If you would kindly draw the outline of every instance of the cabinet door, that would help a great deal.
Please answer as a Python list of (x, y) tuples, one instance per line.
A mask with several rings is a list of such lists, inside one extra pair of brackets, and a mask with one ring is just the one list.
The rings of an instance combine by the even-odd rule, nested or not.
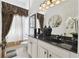
[(31, 57), (32, 55), (32, 43), (30, 41), (28, 44), (28, 53)]
[(47, 52), (48, 54), (47, 50), (39, 46), (38, 49), (38, 58), (47, 58)]
[(50, 51), (48, 51), (48, 58), (53, 58), (54, 56), (54, 54)]
[(1, 57), (1, 46), (0, 48), (0, 59)]
[(70, 52), (70, 58), (79, 58), (79, 55), (76, 53)]
[(37, 43), (33, 42), (32, 43), (32, 58), (36, 58), (37, 56)]
[(48, 58), (61, 58), (55, 54), (51, 51), (48, 51)]

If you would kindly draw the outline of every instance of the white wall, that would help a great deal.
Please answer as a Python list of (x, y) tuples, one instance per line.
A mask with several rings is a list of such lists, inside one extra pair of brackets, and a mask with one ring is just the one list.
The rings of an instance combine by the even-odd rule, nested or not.
[[(79, 29), (78, 31), (78, 55), (79, 53)], [(79, 0), (78, 1), (78, 20), (79, 18)], [(79, 28), (79, 19), (78, 21), (78, 30)]]
[(18, 6), (25, 9), (29, 9), (29, 0), (1, 0), (11, 4)]
[(29, 17), (24, 17), (23, 15), (22, 19), (23, 27), (23, 40), (27, 40), (28, 39), (29, 31)]
[[(1, 0), (0, 3), (0, 44), (1, 42), (2, 36), (1, 38), (2, 30), (2, 22), (1, 11)], [(1, 46), (0, 48), (0, 59), (1, 57)]]
[[(68, 17), (75, 17), (73, 16), (77, 13), (76, 9), (77, 11), (76, 7), (77, 8), (76, 4), (75, 6), (74, 3), (75, 0), (65, 0), (64, 2), (56, 6), (51, 8), (46, 12), (45, 17), (44, 25), (47, 25), (48, 27), (48, 22), (50, 17), (54, 15), (60, 15), (61, 16), (63, 21), (62, 20), (62, 24), (58, 27), (56, 28), (52, 28), (52, 34), (57, 34), (62, 35), (65, 31), (65, 21), (66, 21)], [(75, 8), (75, 9), (74, 10), (74, 8)], [(75, 11), (76, 11), (76, 12), (75, 13)]]
[(30, 0), (31, 4), (30, 9), (29, 8), (30, 12), (29, 10), (30, 15), (37, 13), (41, 3), (45, 1), (46, 0), (34, 0), (32, 1)]
[(2, 6), (1, 5), (1, 0), (0, 3), (0, 44), (1, 42), (2, 37), (1, 39), (2, 34), (1, 36), (2, 32), (2, 18), (1, 14), (2, 14), (1, 10)]

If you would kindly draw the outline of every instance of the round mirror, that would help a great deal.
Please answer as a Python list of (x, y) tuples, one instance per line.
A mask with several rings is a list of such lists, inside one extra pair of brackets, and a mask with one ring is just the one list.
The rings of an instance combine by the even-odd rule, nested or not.
[(48, 25), (52, 27), (52, 28), (57, 27), (59, 27), (60, 23), (61, 25), (62, 20), (61, 16), (57, 15), (55, 15), (51, 17), (48, 22)]

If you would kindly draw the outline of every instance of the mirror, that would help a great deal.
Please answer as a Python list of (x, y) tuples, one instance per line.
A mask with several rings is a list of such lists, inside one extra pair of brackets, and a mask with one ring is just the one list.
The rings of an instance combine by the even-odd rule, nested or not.
[(55, 15), (51, 17), (48, 22), (49, 26), (53, 27), (51, 28), (58, 27), (59, 27), (62, 21), (62, 19), (60, 15)]
[(78, 19), (73, 17), (69, 17), (66, 22), (66, 35), (69, 36), (69, 35), (73, 36), (74, 34), (78, 34)]

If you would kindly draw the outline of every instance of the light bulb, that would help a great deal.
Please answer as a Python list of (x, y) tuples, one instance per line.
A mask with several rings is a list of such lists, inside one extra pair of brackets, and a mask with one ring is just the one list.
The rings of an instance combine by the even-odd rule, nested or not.
[(39, 7), (40, 11), (42, 8), (43, 7)]
[(58, 2), (57, 0), (55, 4), (59, 4), (60, 2), (60, 0), (58, 0)]
[(50, 1), (47, 1), (47, 5), (50, 5)]
[(52, 0), (52, 2), (55, 2), (57, 0)]
[(46, 5), (47, 4), (42, 4), (42, 7), (45, 7)]
[(49, 6), (52, 7), (56, 5), (52, 4)]
[(46, 10), (47, 9), (50, 7), (46, 6)]

